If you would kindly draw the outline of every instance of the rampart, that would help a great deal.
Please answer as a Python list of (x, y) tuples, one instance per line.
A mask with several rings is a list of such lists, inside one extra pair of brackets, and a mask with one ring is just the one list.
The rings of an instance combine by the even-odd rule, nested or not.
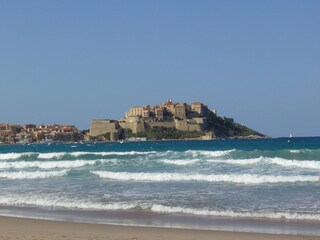
[(102, 135), (108, 133), (113, 133), (113, 134), (118, 132), (117, 125), (117, 123), (110, 120), (92, 120), (91, 122), (90, 133), (89, 131), (90, 136), (94, 137)]
[(124, 129), (129, 129), (135, 134), (139, 132), (143, 132), (145, 129), (145, 127), (144, 122), (119, 122), (120, 127)]
[(182, 131), (203, 131), (205, 126), (204, 127), (204, 123), (199, 121), (191, 121), (186, 119), (180, 120), (177, 119), (174, 121), (176, 129)]
[(175, 124), (172, 120), (171, 122), (146, 122), (147, 127), (149, 128), (160, 127), (171, 128), (175, 128)]

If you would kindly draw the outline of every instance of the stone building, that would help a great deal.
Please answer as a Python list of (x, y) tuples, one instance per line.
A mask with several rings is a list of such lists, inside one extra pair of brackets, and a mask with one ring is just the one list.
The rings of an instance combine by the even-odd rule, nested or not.
[(143, 107), (142, 116), (144, 118), (149, 118), (150, 116), (150, 108), (148, 105), (147, 107)]
[(172, 100), (168, 100), (168, 101), (162, 104), (161, 103), (161, 107), (163, 107), (164, 108), (166, 113), (169, 114), (171, 114), (173, 116), (175, 113), (175, 105)]
[(154, 109), (155, 113), (155, 117), (159, 120), (163, 120), (164, 118), (164, 108), (162, 107), (155, 107), (155, 111)]
[(207, 120), (204, 118), (196, 118), (194, 119), (184, 119), (178, 120), (180, 119), (175, 119), (175, 126), (177, 130), (184, 131), (203, 131), (206, 129), (207, 125)]
[(107, 134), (110, 134), (110, 140), (116, 140), (116, 138), (118, 131), (119, 127), (117, 122), (115, 121), (103, 119), (99, 120), (92, 120), (91, 123), (89, 134), (92, 137), (96, 137)]
[(186, 119), (186, 109), (187, 107), (185, 103), (178, 103), (175, 105), (175, 109), (174, 116), (180, 119)]
[(131, 107), (129, 111), (129, 112), (126, 113), (126, 117), (131, 117), (138, 116), (142, 117), (143, 115), (143, 109), (144, 111), (143, 107), (133, 106), (135, 107)]
[(195, 102), (191, 104), (191, 111), (198, 113), (201, 116), (206, 116), (209, 112), (209, 110), (207, 106), (200, 102)]

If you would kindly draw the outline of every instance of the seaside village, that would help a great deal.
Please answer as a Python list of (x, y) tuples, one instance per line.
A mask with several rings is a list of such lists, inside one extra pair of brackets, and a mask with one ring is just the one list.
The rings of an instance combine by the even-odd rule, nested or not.
[(38, 126), (34, 124), (27, 124), (23, 125), (13, 124), (0, 124), (0, 144), (17, 144), (40, 143), (67, 142), (75, 142), (83, 140), (83, 135), (75, 126), (69, 125), (56, 125), (58, 124), (50, 125), (45, 125), (43, 124)]
[[(89, 131), (79, 131), (75, 126), (69, 125), (43, 125), (28, 124), (24, 125), (12, 124), (0, 124), (0, 144), (31, 143), (71, 142), (90, 141), (116, 141), (120, 140), (135, 141), (142, 141), (148, 139), (141, 137), (137, 137), (140, 133), (149, 129), (164, 128), (171, 129), (173, 128), (180, 131), (191, 132), (204, 132), (207, 128), (207, 116), (211, 113), (216, 114), (216, 110), (210, 110), (207, 106), (200, 102), (195, 102), (191, 104), (183, 103), (174, 103), (171, 99), (164, 103), (152, 106), (148, 105), (143, 107), (137, 106), (131, 107), (129, 111), (125, 115), (125, 117), (119, 120), (108, 120), (106, 119), (92, 120)], [(209, 132), (200, 137), (203, 139), (211, 139), (215, 136), (213, 132)]]

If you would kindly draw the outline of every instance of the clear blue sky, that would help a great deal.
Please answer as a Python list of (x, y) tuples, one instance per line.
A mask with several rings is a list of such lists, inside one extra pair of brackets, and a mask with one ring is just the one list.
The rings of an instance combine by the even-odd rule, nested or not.
[(236, 121), (273, 137), (288, 136), (290, 132), (295, 136), (320, 136), (320, 1), (285, 0), (267, 1), (202, 1), (168, 1), (61, 1), (28, 1), (0, 0), (0, 123), (42, 123), (73, 124), (82, 129), (89, 128), (90, 120), (100, 118), (119, 119), (133, 105), (141, 105), (161, 103), (168, 99), (186, 102), (200, 101), (217, 110), (219, 115), (233, 117)]

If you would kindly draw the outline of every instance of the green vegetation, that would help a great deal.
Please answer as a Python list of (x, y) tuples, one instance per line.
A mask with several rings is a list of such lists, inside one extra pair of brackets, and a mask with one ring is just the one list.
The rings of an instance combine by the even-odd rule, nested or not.
[(214, 132), (217, 138), (221, 138), (240, 137), (247, 137), (252, 135), (259, 136), (263, 137), (264, 135), (258, 132), (248, 128), (247, 127), (234, 122), (230, 119), (224, 118), (219, 117), (212, 113), (208, 116), (208, 126), (209, 124), (208, 130)]
[[(214, 112), (208, 112), (203, 116), (205, 131), (184, 131), (178, 130), (174, 127), (168, 127), (171, 126), (175, 126), (175, 124), (170, 124), (163, 126), (156, 126), (152, 127), (146, 123), (144, 126), (146, 128), (143, 132), (134, 133), (131, 129), (118, 126), (118, 131), (111, 136), (109, 132), (102, 135), (97, 136), (90, 139), (97, 141), (124, 140), (131, 138), (145, 138), (148, 140), (161, 140), (168, 139), (166, 140), (185, 139), (201, 139), (204, 135), (204, 139), (214, 139), (243, 138), (252, 138), (267, 137), (260, 133), (240, 124), (234, 122), (234, 120), (230, 118), (222, 117), (217, 116)], [(167, 115), (163, 122), (174, 122), (174, 117)], [(187, 124), (198, 124), (190, 118), (189, 120), (185, 120)], [(198, 116), (196, 113), (191, 116), (194, 117)]]
[(92, 141), (110, 141), (111, 137), (110, 139), (110, 133), (107, 133), (94, 137), (91, 138)]
[(150, 140), (172, 139), (184, 139), (197, 138), (201, 137), (204, 133), (193, 131), (180, 131), (175, 128), (155, 127), (147, 129), (143, 132), (142, 132), (135, 134), (135, 135), (131, 133), (132, 136), (137, 137), (145, 137)]
[(136, 134), (132, 133), (132, 131), (128, 129), (120, 131), (119, 139), (123, 139), (133, 137), (146, 138), (149, 140), (174, 139), (193, 139), (200, 138), (207, 132), (213, 132), (216, 138), (244, 138), (252, 136), (258, 137), (264, 137), (264, 135), (247, 127), (234, 122), (232, 119), (224, 118), (217, 116), (213, 113), (210, 113), (207, 117), (208, 122), (208, 126), (206, 131), (202, 132), (196, 131), (181, 131), (174, 128), (157, 127), (149, 128), (142, 132)]
[[(116, 138), (121, 140), (133, 137), (144, 138), (148, 140), (161, 140), (165, 139), (169, 140), (184, 139), (199, 139), (207, 133), (212, 132), (214, 137), (219, 139), (230, 138), (241, 138), (260, 137), (266, 137), (266, 136), (245, 126), (235, 123), (232, 119), (224, 118), (214, 115), (216, 114), (211, 113), (207, 118), (208, 122), (208, 126), (206, 130), (202, 132), (196, 131), (181, 131), (174, 128), (158, 127), (147, 128), (144, 132), (134, 133), (129, 129), (120, 129), (117, 134)], [(91, 139), (98, 141), (110, 141), (111, 139), (110, 133), (107, 133)]]

